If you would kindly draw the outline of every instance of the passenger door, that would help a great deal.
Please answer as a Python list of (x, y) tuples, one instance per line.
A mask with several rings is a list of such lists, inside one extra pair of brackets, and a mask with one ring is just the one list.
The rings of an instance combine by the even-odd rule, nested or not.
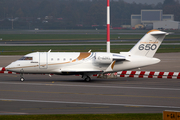
[(48, 53), (46, 52), (39, 52), (39, 68), (42, 69), (47, 69), (48, 67)]

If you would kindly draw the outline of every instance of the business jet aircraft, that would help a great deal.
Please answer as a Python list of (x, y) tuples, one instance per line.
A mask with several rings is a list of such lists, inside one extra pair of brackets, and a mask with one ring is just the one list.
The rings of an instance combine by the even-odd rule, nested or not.
[(90, 76), (94, 74), (102, 74), (132, 69), (141, 67), (158, 63), (160, 60), (156, 58), (153, 58), (153, 57), (160, 45), (163, 40), (168, 33), (162, 31), (156, 30), (152, 30), (145, 34), (144, 37), (128, 52), (113, 53), (103, 52), (50, 52), (52, 51), (44, 52), (36, 52), (28, 54), (16, 61), (5, 67), (5, 70), (13, 72), (20, 73), (21, 75), (20, 81), (24, 81), (23, 74), (46, 74), (67, 75), (82, 75), (82, 77), (85, 81), (89, 81), (91, 80)]

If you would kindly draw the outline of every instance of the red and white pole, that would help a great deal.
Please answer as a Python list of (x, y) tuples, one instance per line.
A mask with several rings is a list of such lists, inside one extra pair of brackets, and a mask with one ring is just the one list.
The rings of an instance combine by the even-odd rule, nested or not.
[(107, 52), (110, 53), (110, 0), (107, 0)]

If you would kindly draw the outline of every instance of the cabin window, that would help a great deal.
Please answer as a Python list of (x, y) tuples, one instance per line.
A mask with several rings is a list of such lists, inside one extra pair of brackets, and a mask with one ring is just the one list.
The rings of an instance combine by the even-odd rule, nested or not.
[(53, 58), (51, 58), (51, 61), (53, 61)]
[(62, 59), (65, 61), (66, 59), (67, 58)]
[(18, 60), (33, 60), (33, 57), (23, 57)]
[(58, 61), (61, 59), (57, 58)]

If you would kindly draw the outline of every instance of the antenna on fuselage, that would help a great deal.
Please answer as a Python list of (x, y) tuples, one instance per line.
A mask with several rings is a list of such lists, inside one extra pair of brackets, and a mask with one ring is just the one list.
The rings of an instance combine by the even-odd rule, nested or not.
[(91, 52), (91, 48), (88, 52), (89, 54)]
[(110, 53), (110, 0), (107, 0), (107, 52)]
[(51, 52), (51, 48), (48, 52), (48, 53)]

